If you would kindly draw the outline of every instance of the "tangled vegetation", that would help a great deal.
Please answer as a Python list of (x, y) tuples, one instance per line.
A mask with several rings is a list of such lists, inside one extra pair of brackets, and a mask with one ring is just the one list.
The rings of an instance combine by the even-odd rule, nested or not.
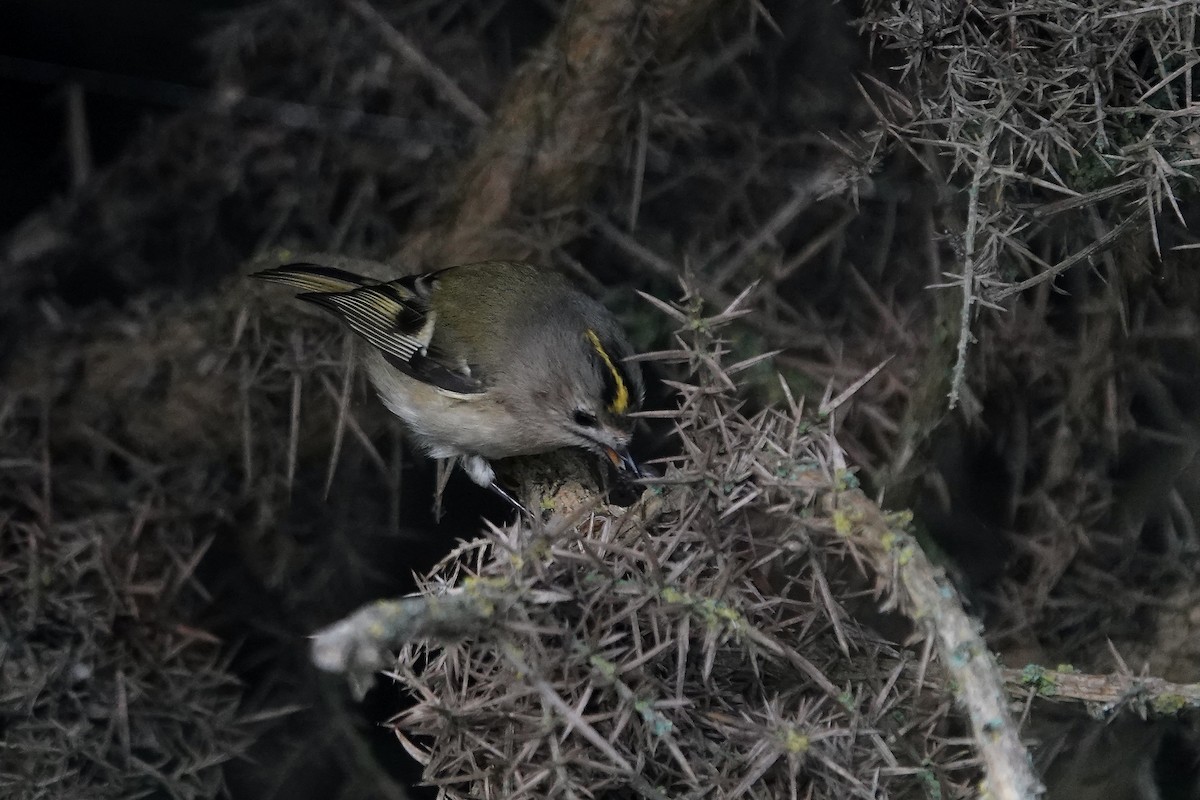
[[(120, 156), (6, 235), (0, 255), (0, 575), (4, 739), (0, 781), (7, 797), (213, 796), (373, 797), (668, 796), (968, 796), (986, 775), (998, 797), (1035, 793), (999, 775), (985, 732), (1019, 731), (1053, 797), (1104, 784), (1111, 797), (1141, 797), (1112, 775), (1151, 775), (1166, 795), (1196, 786), (1196, 647), (1200, 295), (1194, 239), (1198, 146), (1194, 3), (1071, 0), (720, 4), (675, 0), (385, 2), (272, 0), (222, 17), (204, 39), (212, 82), (203, 100), (145, 126)], [(541, 484), (559, 513), (528, 526), (506, 524), (505, 510), (451, 478), (443, 520), (429, 511), (436, 478), (373, 399), (337, 329), (241, 279), (262, 260), (309, 249), (391, 261), (400, 272), (487, 255), (528, 259), (565, 271), (620, 312), (656, 380), (639, 446), (668, 467), (657, 491), (620, 508)], [(308, 635), (352, 619), (360, 605), (417, 589), (423, 598), (466, 598), (472, 625), (367, 654), (364, 706), (309, 663)], [(911, 563), (933, 589), (980, 619), (986, 645), (944, 646), (957, 621), (922, 612)], [(989, 729), (959, 676), (978, 666), (972, 687), (1008, 687), (1013, 726)], [(1105, 725), (1050, 700), (1085, 703)]]

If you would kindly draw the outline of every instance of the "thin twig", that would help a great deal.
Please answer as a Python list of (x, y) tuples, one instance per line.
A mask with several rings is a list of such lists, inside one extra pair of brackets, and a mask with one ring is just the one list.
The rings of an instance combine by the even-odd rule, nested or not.
[(77, 189), (83, 186), (90, 179), (93, 169), (93, 162), (85, 100), (84, 89), (81, 84), (73, 82), (66, 86), (67, 153), (70, 166), (72, 186)]
[(490, 121), (487, 113), (468, 97), (453, 79), (421, 52), (419, 48), (398, 30), (377, 10), (366, 0), (344, 0), (347, 6), (365, 20), (375, 25), (388, 45), (407, 62), (433, 84), (440, 97), (476, 126), (484, 126)]
[(738, 273), (749, 259), (763, 246), (772, 240), (806, 210), (822, 198), (843, 191), (848, 182), (847, 171), (836, 163), (831, 166), (826, 166), (797, 184), (790, 199), (776, 210), (772, 217), (744, 242), (737, 252), (722, 265), (713, 270), (711, 282), (715, 287), (722, 287)]
[(963, 264), (960, 283), (962, 292), (959, 333), (949, 393), (949, 408), (956, 409), (965, 382), (968, 347), (972, 339), (971, 328), (972, 307), (975, 301), (976, 259), (976, 240), (980, 224), (980, 187), (988, 167), (988, 159), (981, 153), (976, 155), (976, 164), (968, 196), (968, 217), (964, 235)]
[(989, 299), (997, 302), (1025, 291), (1040, 284), (1053, 279), (1068, 269), (1102, 252), (1122, 239), (1125, 235), (1144, 223), (1147, 212), (1145, 206), (1138, 212), (1132, 214), (1124, 219), (1104, 236), (1094, 241), (1076, 253), (1032, 277), (1021, 282), (992, 293)]

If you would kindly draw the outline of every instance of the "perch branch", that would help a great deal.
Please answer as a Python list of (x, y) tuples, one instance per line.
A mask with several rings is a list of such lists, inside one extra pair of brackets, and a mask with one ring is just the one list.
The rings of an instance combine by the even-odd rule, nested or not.
[(910, 617), (933, 636), (942, 661), (952, 681), (954, 694), (969, 716), (972, 732), (986, 771), (987, 794), (1000, 800), (1031, 800), (1043, 792), (1008, 709), (1001, 673), (979, 632), (977, 624), (968, 617), (953, 587), (937, 570), (912, 537), (896, 529), (874, 503), (857, 490), (838, 493), (832, 515), (836, 529), (866, 544), (878, 574), (890, 577), (900, 591)]

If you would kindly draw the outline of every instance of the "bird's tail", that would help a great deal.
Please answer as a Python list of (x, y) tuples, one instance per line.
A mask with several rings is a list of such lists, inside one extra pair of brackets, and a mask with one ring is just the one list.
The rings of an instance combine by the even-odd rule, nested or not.
[(333, 267), (310, 263), (293, 263), (254, 273), (252, 277), (293, 287), (305, 292), (320, 293), (345, 292), (368, 285), (374, 282), (353, 273)]

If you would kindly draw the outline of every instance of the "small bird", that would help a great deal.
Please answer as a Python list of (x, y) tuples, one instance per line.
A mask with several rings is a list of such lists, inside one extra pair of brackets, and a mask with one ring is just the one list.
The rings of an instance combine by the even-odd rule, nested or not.
[(327, 264), (293, 263), (256, 273), (254, 277), (300, 289), (299, 297), (331, 312), (371, 345), (366, 361), (369, 376), (383, 404), (400, 418), (414, 442), (432, 458), (458, 459), (473, 482), (495, 491), (519, 509), (524, 509), (498, 482), (490, 460), (543, 453), (566, 447), (582, 447), (606, 457), (619, 469), (642, 475), (627, 450), (632, 434), (632, 413), (640, 408), (644, 394), (643, 379), (628, 340), (610, 312), (558, 274), (514, 261), (486, 261), (378, 282)]

